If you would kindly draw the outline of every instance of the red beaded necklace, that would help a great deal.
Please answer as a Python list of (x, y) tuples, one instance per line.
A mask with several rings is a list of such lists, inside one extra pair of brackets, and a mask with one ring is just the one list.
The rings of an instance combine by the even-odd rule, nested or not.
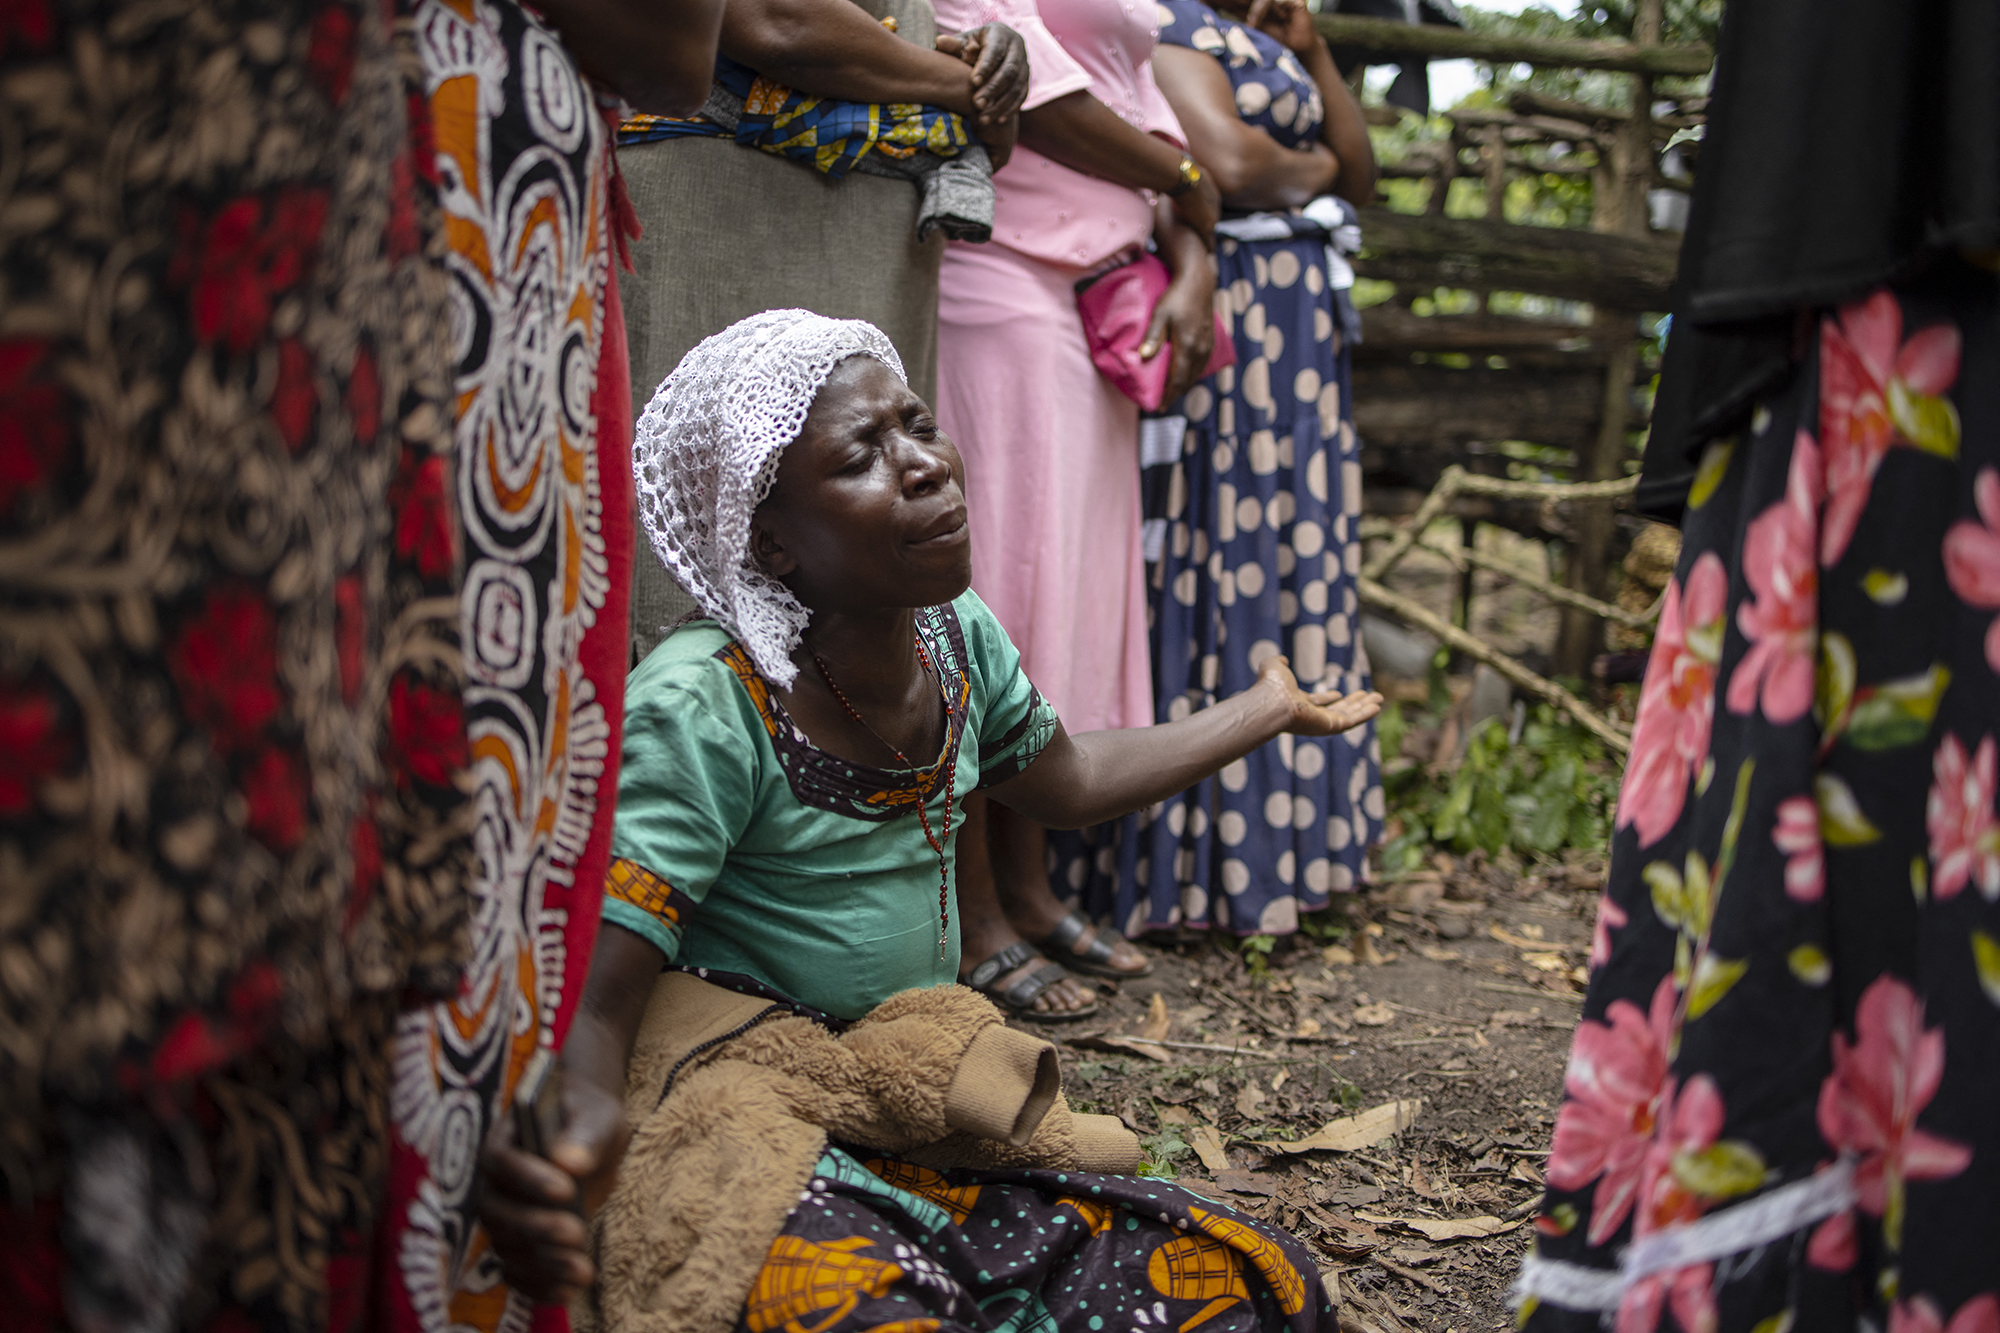
[[(952, 830), (952, 813), (955, 802), (955, 763), (949, 747), (950, 699), (941, 675), (934, 667), (919, 635), (915, 640), (916, 651), (923, 670), (937, 681), (945, 705), (946, 723), (946, 800), (943, 814), (941, 835), (933, 832), (923, 798), (919, 794), (917, 812), (925, 840), (938, 857), (940, 869), (939, 907), (940, 919), (940, 962), (947, 958), (949, 919), (949, 862), (944, 848)], [(815, 653), (812, 658), (821, 677), (846, 713), (893, 755), (905, 769), (915, 767), (902, 750), (890, 743), (865, 720), (847, 699), (821, 658)]]

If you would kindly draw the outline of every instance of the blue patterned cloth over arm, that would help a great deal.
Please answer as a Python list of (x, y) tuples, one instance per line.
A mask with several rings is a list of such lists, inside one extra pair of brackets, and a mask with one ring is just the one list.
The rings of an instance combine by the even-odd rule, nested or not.
[[(871, 151), (901, 159), (926, 150), (942, 158), (954, 157), (972, 142), (961, 116), (939, 107), (916, 103), (861, 103), (807, 95), (775, 82), (726, 57), (718, 57), (715, 86), (743, 106), (733, 135), (738, 143), (806, 163), (835, 180), (842, 177)], [(679, 117), (635, 115), (620, 125), (620, 147), (683, 136), (727, 137), (732, 131), (709, 116)]]

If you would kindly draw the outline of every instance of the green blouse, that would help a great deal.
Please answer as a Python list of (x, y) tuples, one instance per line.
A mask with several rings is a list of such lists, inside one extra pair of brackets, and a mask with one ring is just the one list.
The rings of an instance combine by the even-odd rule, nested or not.
[[(952, 604), (918, 611), (918, 632), (947, 686), (948, 728), (942, 754), (926, 769), (875, 769), (824, 753), (806, 739), (740, 646), (715, 621), (695, 621), (669, 636), (629, 678), (618, 806), (602, 917), (655, 943), (671, 963), (748, 975), (798, 1002), (841, 1018), (857, 1018), (900, 989), (956, 982), (959, 956), (958, 913), (953, 911), (941, 959), (937, 857), (914, 814), (921, 800), (934, 832), (941, 831), (948, 771), (959, 794), (1015, 776), (1039, 756), (1055, 732), (1056, 715), (1023, 674), (1017, 650), (986, 606), (969, 590)], [(958, 815), (955, 811), (949, 851), (954, 885)]]

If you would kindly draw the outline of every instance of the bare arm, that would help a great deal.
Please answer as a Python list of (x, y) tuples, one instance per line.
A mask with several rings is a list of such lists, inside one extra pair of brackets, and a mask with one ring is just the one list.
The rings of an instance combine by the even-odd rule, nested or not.
[(623, 1101), (627, 1067), (639, 1028), (662, 968), (662, 954), (656, 946), (628, 929), (607, 920), (600, 929), (579, 1008), (561, 1056), (566, 1080), (591, 1084)]
[(1288, 209), (1301, 206), (1331, 189), (1342, 172), (1342, 161), (1323, 143), (1314, 143), (1303, 150), (1288, 148), (1263, 131), (1241, 120), (1228, 74), (1218, 61), (1206, 54), (1182, 47), (1161, 45), (1153, 56), (1154, 76), (1185, 131), (1193, 154), (1214, 176), (1225, 205), (1246, 209)]
[(1374, 199), (1377, 170), (1364, 117), (1302, 0), (1252, 0), (1242, 21), (1279, 41), (1295, 54), (1320, 91), (1324, 108), (1320, 139), (1341, 165), (1332, 187), (1333, 193), (1361, 208)]
[(1156, 204), (1154, 239), (1159, 252), (1172, 274), (1172, 282), (1156, 304), (1140, 354), (1145, 360), (1159, 354), (1162, 345), (1170, 348), (1171, 364), (1162, 402), (1175, 401), (1201, 378), (1213, 349), (1215, 322), (1213, 318), (1216, 268), (1206, 242), (1196, 230), (1180, 221), (1165, 199)]
[(1359, 692), (1343, 697), (1336, 692), (1303, 693), (1282, 656), (1267, 660), (1255, 686), (1183, 720), (1142, 728), (1097, 731), (1071, 737), (1061, 727), (1043, 754), (1023, 772), (989, 790), (993, 799), (1034, 821), (1054, 828), (1075, 828), (1112, 819), (1169, 798), (1286, 731), (1309, 736), (1332, 735), (1364, 723), (1380, 710), (1381, 695)]
[(1315, 31), (1311, 45), (1300, 58), (1320, 89), (1326, 113), (1321, 126), (1321, 141), (1339, 162), (1339, 172), (1332, 191), (1358, 208), (1372, 204), (1376, 193), (1377, 167), (1362, 110), (1340, 73), (1326, 45)]
[(676, 116), (691, 115), (700, 108), (712, 83), (715, 53), (723, 16), (723, 0), (672, 0), (671, 4), (637, 0), (543, 0), (542, 7), (585, 73), (614, 90), (641, 112)]
[(850, 0), (729, 0), (721, 25), (721, 52), (777, 82), (815, 95), (860, 102), (919, 102), (974, 116), (974, 68), (955, 56), (922, 47), (897, 37)]
[[(1135, 189), (1149, 189), (1164, 194), (1179, 185), (1182, 152), (1171, 143), (1133, 127), (1089, 93), (1078, 90), (1021, 113), (1021, 142), (1047, 157), (1080, 172)], [(1177, 214), (1205, 238), (1211, 237), (1219, 215), (1220, 195), (1206, 173), (1196, 187), (1172, 201)]]
[(573, 1209), (578, 1202), (591, 1213), (610, 1193), (630, 1132), (623, 1113), (626, 1066), (661, 966), (660, 950), (636, 934), (610, 922), (601, 925), (582, 999), (560, 1057), (566, 1125), (549, 1162), (501, 1142), (490, 1143), (482, 1155), (481, 1218), (502, 1260), (508, 1283), (537, 1301), (566, 1301), (595, 1281), (584, 1220)]

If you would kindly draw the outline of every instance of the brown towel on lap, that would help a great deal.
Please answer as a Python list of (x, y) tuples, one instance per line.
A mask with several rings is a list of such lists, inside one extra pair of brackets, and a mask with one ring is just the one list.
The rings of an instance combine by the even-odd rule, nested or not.
[(1001, 1012), (979, 994), (957, 986), (903, 991), (838, 1035), (754, 997), (723, 990), (687, 973), (669, 972), (658, 981), (628, 1069), (627, 1113), (636, 1128), (615, 1191), (592, 1226), (600, 1277), (588, 1310), (573, 1310), (579, 1329), (602, 1328), (609, 1333), (728, 1333), (769, 1249), (810, 1178), (829, 1139), (891, 1153), (931, 1167), (1046, 1168), (1129, 1173), (1140, 1161), (1137, 1139), (1112, 1117), (1073, 1114), (1061, 1094), (1053, 1046), (1005, 1026)]

